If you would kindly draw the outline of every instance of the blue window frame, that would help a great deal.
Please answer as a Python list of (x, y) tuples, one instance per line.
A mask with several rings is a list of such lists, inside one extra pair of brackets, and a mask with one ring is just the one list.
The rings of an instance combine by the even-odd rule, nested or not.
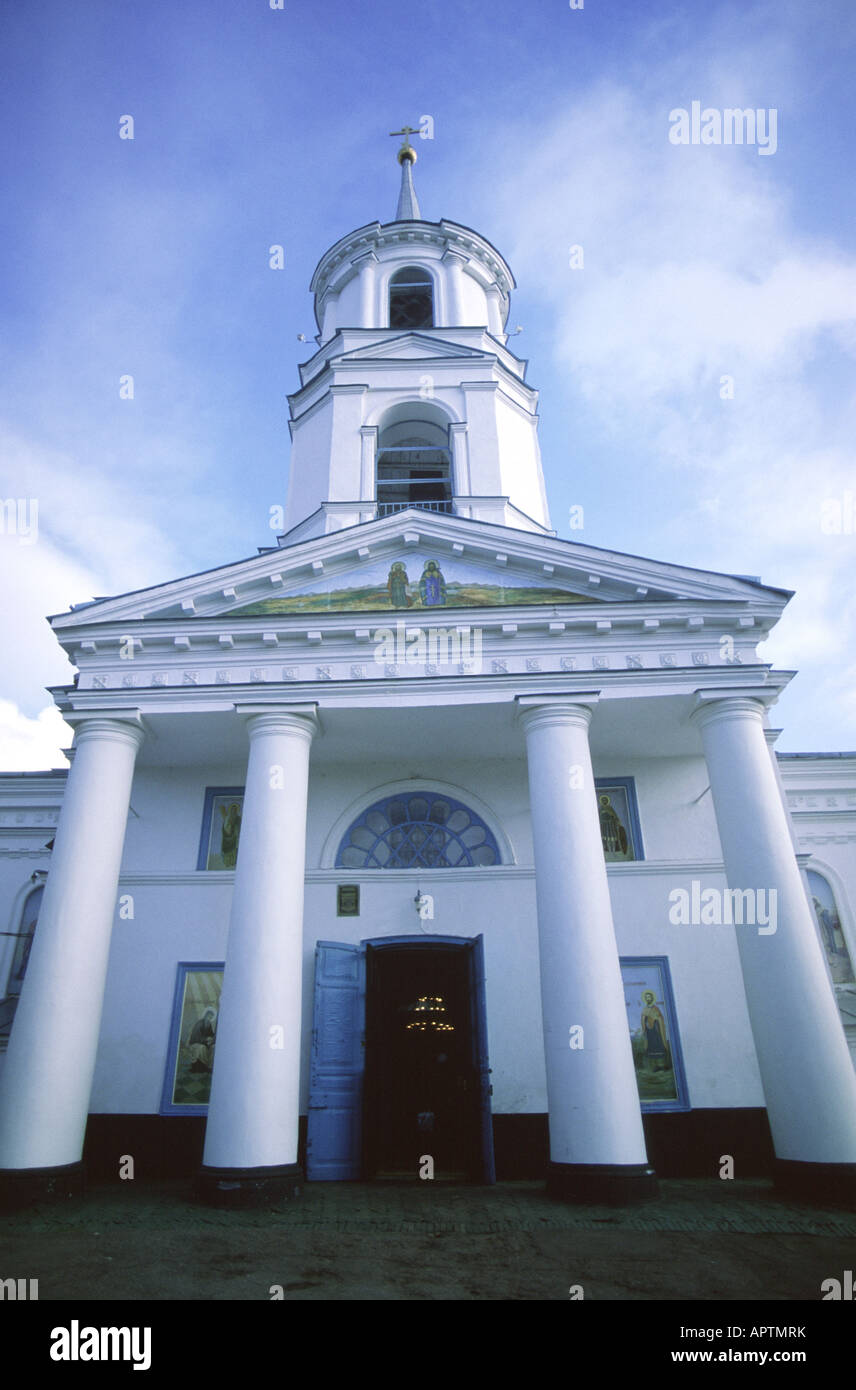
[(478, 815), (463, 803), (439, 793), (416, 790), (383, 798), (365, 810), (351, 825), (340, 843), (335, 867), (351, 869), (402, 869), (455, 868), (498, 865), (502, 859), (495, 837)]
[(630, 777), (604, 777), (595, 779), (604, 855), (607, 863), (638, 861), (644, 859), (644, 854), (634, 780)]

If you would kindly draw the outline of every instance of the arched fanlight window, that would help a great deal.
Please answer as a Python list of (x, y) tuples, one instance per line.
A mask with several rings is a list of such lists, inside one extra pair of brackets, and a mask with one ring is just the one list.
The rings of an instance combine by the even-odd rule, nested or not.
[(4, 997), (0, 998), (0, 1052), (6, 1050), (21, 989), (26, 972), (44, 890), (44, 886), (40, 885), (27, 895), (14, 935), (15, 943), (10, 969), (5, 984)]
[(809, 869), (807, 873), (808, 882), (820, 934), (834, 984), (855, 984), (853, 967), (845, 938), (843, 934), (839, 913), (832, 888), (827, 879), (815, 870)]
[(418, 267), (409, 266), (396, 271), (390, 279), (389, 302), (389, 327), (401, 329), (416, 329), (433, 327), (434, 322), (433, 305), (433, 283), (429, 273)]
[(373, 804), (354, 821), (340, 842), (335, 867), (353, 869), (457, 868), (500, 864), (501, 858), (495, 837), (477, 814), (457, 800), (432, 792), (414, 791), (385, 798)]

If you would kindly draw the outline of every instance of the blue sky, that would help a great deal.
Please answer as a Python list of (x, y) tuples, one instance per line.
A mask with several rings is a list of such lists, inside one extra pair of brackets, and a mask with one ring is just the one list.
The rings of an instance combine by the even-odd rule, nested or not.
[[(240, 558), (271, 541), (269, 507), (284, 500), (288, 460), (287, 401), (315, 328), (307, 283), (323, 250), (353, 227), (394, 216), (399, 171), (388, 132), (431, 115), (435, 139), (418, 142), (417, 186), (424, 217), (473, 225), (506, 255), (518, 281), (510, 326), (524, 325), (513, 342), (541, 395), (541, 444), (554, 525), (561, 537), (705, 568), (751, 574), (798, 593), (762, 655), (799, 675), (774, 712), (784, 750), (856, 748), (856, 399), (856, 275), (852, 76), (856, 54), (856, 12), (850, 0), (647, 4), (592, 0), (576, 11), (564, 0), (438, 0), (418, 6), (326, 0), (181, 0), (44, 0), (4, 5), (3, 165), (0, 498), (38, 498), (38, 542), (1, 534), (0, 767), (56, 765), (63, 729), (43, 687), (70, 680), (70, 670), (43, 617), (91, 596), (125, 591)], [(751, 107), (777, 113), (777, 149), (767, 157), (751, 146), (670, 144), (669, 112), (698, 100), (708, 108)], [(285, 270), (268, 268), (269, 245), (285, 246)], [(119, 399), (119, 376), (134, 374), (135, 400)], [(585, 530), (569, 531), (570, 506), (584, 506)], [(134, 116), (134, 141), (119, 139), (120, 117)], [(570, 269), (569, 246), (583, 246), (584, 269)], [(733, 377), (734, 399), (720, 399), (722, 376)], [(842, 533), (828, 529), (839, 503)]]

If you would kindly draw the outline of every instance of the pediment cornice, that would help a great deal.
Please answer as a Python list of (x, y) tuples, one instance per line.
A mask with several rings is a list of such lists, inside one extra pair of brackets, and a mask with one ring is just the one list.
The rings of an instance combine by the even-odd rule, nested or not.
[[(221, 623), (236, 610), (321, 585), (331, 589), (341, 581), (352, 583), (366, 567), (382, 565), (430, 550), (440, 564), (458, 562), (471, 565), (510, 589), (516, 584), (543, 585), (546, 593), (567, 592), (569, 605), (629, 605), (633, 620), (642, 617), (642, 606), (648, 604), (650, 621), (664, 621), (661, 605), (738, 604), (749, 626), (769, 627), (778, 617), (790, 595), (744, 579), (675, 566), (496, 525), (414, 510), (410, 510), (301, 542), (145, 590), (100, 600), (52, 618), (52, 627), (62, 642), (67, 631), (106, 624), (214, 619)], [(434, 610), (453, 622), (474, 619), (475, 608)], [(675, 618), (702, 626), (705, 619), (688, 608)], [(349, 614), (344, 620), (382, 621), (382, 613)], [(336, 617), (327, 611), (310, 614), (312, 627)], [(479, 621), (495, 622), (497, 609), (490, 609)], [(252, 629), (248, 615), (233, 620)], [(565, 606), (551, 598), (548, 610)]]

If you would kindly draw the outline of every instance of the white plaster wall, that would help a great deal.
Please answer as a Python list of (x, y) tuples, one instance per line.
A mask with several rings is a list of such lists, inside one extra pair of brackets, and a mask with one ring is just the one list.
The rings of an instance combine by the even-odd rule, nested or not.
[[(335, 329), (364, 326), (362, 317), (361, 286), (362, 272), (354, 276), (342, 287), (337, 297), (337, 305), (335, 315)], [(325, 339), (332, 335), (327, 329), (328, 321), (325, 317)], [(332, 328), (332, 317), (330, 323)]]
[(644, 851), (646, 860), (721, 860), (721, 850), (706, 765), (703, 756), (681, 757), (651, 759), (613, 758), (596, 760), (595, 776), (629, 776), (635, 779)]
[(198, 883), (177, 882), (143, 883), (123, 875), (119, 893), (134, 896), (134, 920), (116, 920), (113, 931), (102, 1022), (90, 1108), (95, 1113), (156, 1113), (159, 1109), (166, 1062), (178, 961), (224, 961), (233, 875), (200, 874)]
[[(466, 415), (468, 446), (469, 451), (471, 491), (473, 495), (492, 496), (499, 495), (500, 476), (499, 471), (499, 438), (495, 399), (497, 392), (491, 389), (468, 389), (465, 382)], [(512, 490), (512, 499), (517, 506), (517, 487)]]
[[(316, 511), (324, 501), (333, 495), (330, 491), (330, 468), (333, 412), (328, 403), (305, 415), (295, 424), (291, 450), (289, 473), (286, 529), (296, 525), (300, 520)], [(359, 458), (359, 440), (358, 434), (354, 445)]]
[[(246, 776), (246, 763), (218, 768), (139, 768), (133, 784), (123, 862), (123, 873), (143, 871), (188, 873), (196, 870), (206, 787), (243, 787)], [(206, 877), (218, 876), (207, 872)]]
[(486, 293), (482, 285), (463, 269), (460, 278), (462, 311), (458, 322), (463, 326), (488, 327), (489, 318)]
[(608, 872), (619, 953), (624, 956), (668, 956), (691, 1105), (695, 1108), (759, 1106), (765, 1105), (743, 986), (735, 932), (754, 928), (698, 925), (673, 925), (669, 919), (669, 893), (677, 887), (690, 891), (693, 878), (700, 883), (702, 891), (709, 887), (724, 889), (727, 885), (724, 873), (660, 864), (648, 867), (614, 866)]
[(537, 436), (537, 421), (523, 413), (499, 390), (495, 395), (499, 452), (499, 493), (513, 499), (515, 505), (531, 517), (549, 526), (549, 518), (540, 467), (540, 455)]
[(361, 497), (362, 469), (362, 444), (359, 430), (364, 422), (365, 399), (362, 391), (352, 390), (339, 391), (333, 390), (331, 450), (327, 469), (328, 481), (323, 501), (351, 501)]

